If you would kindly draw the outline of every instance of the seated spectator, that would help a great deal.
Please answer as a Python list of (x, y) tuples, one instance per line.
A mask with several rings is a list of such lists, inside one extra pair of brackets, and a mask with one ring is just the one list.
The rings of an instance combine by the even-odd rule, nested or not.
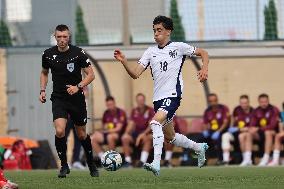
[(2, 169), (0, 169), (0, 188), (3, 189), (18, 189), (18, 185), (15, 183), (11, 182), (11, 181), (6, 179), (5, 177)]
[(102, 131), (95, 131), (93, 135), (91, 136), (92, 144), (93, 148), (99, 157), (101, 158), (103, 154), (103, 151), (101, 147), (101, 144), (108, 144), (108, 149), (110, 150), (114, 150), (118, 141), (120, 140), (125, 128), (127, 124), (127, 119), (125, 111), (117, 107), (116, 106), (115, 99), (111, 96), (110, 96), (106, 98), (106, 102), (107, 110), (104, 112), (102, 120)]
[(212, 93), (208, 95), (208, 97), (209, 107), (205, 110), (203, 118), (204, 118), (204, 122), (206, 130), (203, 131), (203, 135), (205, 139), (205, 140), (209, 145), (210, 146), (215, 147), (216, 153), (217, 151), (218, 160), (217, 164), (221, 164), (222, 162), (222, 158), (221, 139), (221, 135), (226, 132), (230, 122), (230, 115), (228, 107), (224, 105), (218, 103), (218, 98), (216, 94)]
[(145, 104), (145, 95), (141, 93), (140, 93), (136, 95), (136, 99), (137, 107), (132, 110), (130, 120), (124, 134), (123, 133), (122, 139), (122, 143), (123, 151), (125, 155), (125, 165), (123, 165), (127, 167), (130, 166), (132, 162), (131, 155), (131, 144), (135, 144), (136, 148), (141, 147), (142, 149), (140, 160), (138, 166), (142, 167), (145, 162), (146, 164), (147, 158), (148, 160), (149, 153), (152, 148), (152, 134), (150, 126), (149, 128), (149, 123), (154, 115), (154, 109), (150, 107)]
[[(164, 148), (165, 152), (164, 161), (162, 165), (162, 166), (167, 167), (172, 167), (171, 161), (173, 153), (174, 145), (169, 143), (165, 141), (164, 144)], [(180, 127), (179, 123), (180, 117), (179, 119), (176, 115), (173, 119), (173, 125), (176, 133), (180, 133), (185, 135), (188, 133), (183, 133), (180, 131)]]
[(227, 164), (229, 164), (230, 158), (231, 141), (234, 145), (234, 151), (240, 151), (241, 149), (243, 160), (241, 164), (243, 166), (252, 164), (251, 159), (251, 147), (247, 147), (247, 145), (245, 144), (243, 139), (245, 138), (247, 134), (248, 128), (252, 115), (253, 109), (250, 105), (249, 101), (249, 97), (246, 95), (241, 95), (239, 101), (239, 106), (236, 107), (233, 112), (232, 119), (232, 125), (228, 130), (228, 132), (224, 133), (222, 136), (223, 161)]
[(252, 118), (249, 129), (249, 134), (247, 138), (244, 138), (244, 143), (248, 142), (251, 147), (253, 143), (253, 140), (258, 140), (259, 144), (264, 141), (264, 154), (259, 164), (257, 165), (261, 166), (265, 166), (269, 163), (270, 154), (272, 150), (273, 142), (273, 138), (275, 135), (278, 128), (279, 116), (279, 110), (274, 106), (269, 103), (269, 98), (267, 94), (261, 94), (258, 98), (259, 106), (253, 111)]
[(280, 114), (279, 132), (279, 133), (276, 134), (274, 142), (274, 146), (273, 157), (272, 161), (267, 165), (271, 166), (275, 166), (279, 165), (280, 155), (281, 148), (284, 137), (284, 102), (282, 105), (282, 112)]

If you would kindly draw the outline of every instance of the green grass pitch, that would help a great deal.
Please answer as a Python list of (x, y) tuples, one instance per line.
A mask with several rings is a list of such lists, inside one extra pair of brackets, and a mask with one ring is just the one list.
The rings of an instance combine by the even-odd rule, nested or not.
[(193, 188), (191, 189), (214, 188), (244, 188), (269, 189), (284, 188), (284, 167), (267, 168), (251, 167), (244, 168), (234, 167), (205, 167), (200, 169), (198, 168), (185, 167), (181, 168), (166, 168), (161, 170), (161, 175), (158, 177), (154, 177), (151, 173), (141, 169), (121, 169), (115, 172), (110, 172), (100, 169), (100, 178), (91, 178), (88, 171), (79, 171), (71, 170), (70, 174), (67, 178), (61, 179), (57, 178), (57, 170), (13, 171), (5, 171), (6, 177), (19, 184), (19, 189), (89, 189), (93, 188), (100, 189), (173, 189), (178, 189)]

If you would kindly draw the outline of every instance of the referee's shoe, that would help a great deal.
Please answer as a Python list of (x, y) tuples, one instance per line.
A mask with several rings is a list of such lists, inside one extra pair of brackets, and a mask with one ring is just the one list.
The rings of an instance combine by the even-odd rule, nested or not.
[(69, 175), (70, 171), (68, 164), (65, 165), (61, 166), (61, 168), (58, 175), (59, 178), (65, 178), (68, 173)]
[(99, 172), (94, 162), (93, 161), (86, 163), (88, 164), (89, 172), (90, 170), (90, 175), (93, 177), (99, 177)]

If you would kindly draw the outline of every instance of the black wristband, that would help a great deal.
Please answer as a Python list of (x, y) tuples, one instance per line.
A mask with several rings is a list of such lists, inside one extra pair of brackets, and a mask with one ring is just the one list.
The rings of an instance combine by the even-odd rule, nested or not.
[(43, 92), (45, 92), (45, 90), (40, 90), (40, 94)]

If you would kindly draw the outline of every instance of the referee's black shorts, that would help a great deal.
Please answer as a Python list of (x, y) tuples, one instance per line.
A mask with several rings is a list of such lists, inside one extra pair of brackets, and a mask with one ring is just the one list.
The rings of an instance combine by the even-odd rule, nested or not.
[(75, 95), (71, 95), (65, 96), (67, 95), (61, 96), (55, 95), (51, 95), (52, 106), (53, 120), (53, 121), (59, 118), (63, 118), (67, 119), (69, 114), (70, 117), (73, 121), (75, 125), (80, 126), (85, 126), (87, 122), (87, 112), (85, 98), (83, 91), (78, 91), (80, 92), (73, 94)]

